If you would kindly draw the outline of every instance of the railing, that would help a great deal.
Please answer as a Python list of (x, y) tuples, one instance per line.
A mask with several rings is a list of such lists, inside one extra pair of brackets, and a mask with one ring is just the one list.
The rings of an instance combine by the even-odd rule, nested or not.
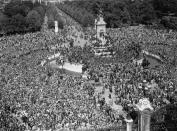
[(95, 130), (98, 131), (126, 131), (126, 126), (118, 126), (120, 127), (114, 127), (102, 128)]
[(177, 131), (177, 122), (175, 126), (175, 124), (167, 123), (155, 123), (157, 124), (152, 124), (151, 127), (151, 131)]
[(155, 124), (151, 125), (151, 131), (162, 131), (166, 129), (166, 125), (165, 127), (164, 123), (159, 124), (161, 123), (157, 124)]
[[(95, 131), (127, 131), (127, 129), (126, 125), (124, 126), (113, 127), (103, 128), (98, 129)], [(132, 131), (137, 131), (138, 129), (138, 125), (134, 125), (132, 128)]]

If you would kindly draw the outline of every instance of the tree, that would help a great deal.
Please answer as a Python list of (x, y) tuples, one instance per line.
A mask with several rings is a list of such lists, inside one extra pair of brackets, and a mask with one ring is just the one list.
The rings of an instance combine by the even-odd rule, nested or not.
[(43, 16), (45, 15), (45, 10), (43, 6), (38, 6), (36, 7), (32, 10), (36, 10), (41, 16)]
[(7, 19), (7, 15), (6, 17), (3, 13), (0, 13), (0, 32), (2, 30), (3, 24), (6, 22), (3, 22)]
[(57, 13), (54, 17), (56, 18), (54, 18), (57, 22), (58, 20), (58, 27), (61, 29), (65, 28), (64, 27), (64, 23), (62, 19), (62, 16)]
[(4, 14), (10, 17), (11, 17), (17, 14), (22, 14), (20, 15), (26, 16), (30, 10), (31, 9), (27, 6), (23, 4), (22, 5), (20, 1), (18, 2), (19, 1), (15, 2), (11, 2), (5, 6), (4, 10)]
[(177, 7), (176, 9), (177, 5), (177, 1), (175, 0), (152, 0), (153, 6), (156, 11), (157, 9), (158, 14), (160, 17), (163, 16), (164, 12), (165, 14), (174, 13), (176, 16), (177, 14)]
[(177, 30), (177, 17), (168, 16), (164, 16), (163, 18), (162, 16), (161, 23), (162, 25), (169, 29), (172, 29)]
[(11, 19), (11, 24), (15, 26), (16, 27), (14, 31), (17, 32), (24, 32), (26, 29), (26, 24), (25, 17), (24, 17), (20, 14), (16, 14), (18, 15), (14, 15)]
[(129, 3), (128, 8), (131, 18), (132, 22), (132, 24), (145, 24), (152, 23), (153, 21), (156, 17), (154, 9), (152, 3), (151, 5), (151, 1), (149, 0), (143, 1), (137, 0), (133, 2), (131, 2)]
[(18, 13), (19, 9), (19, 5), (20, 3), (15, 2), (17, 3), (11, 2), (5, 6), (3, 14), (4, 13), (6, 15), (11, 17), (12, 16)]
[(51, 13), (49, 16), (48, 14), (48, 25), (49, 29), (51, 29), (55, 27), (54, 24), (54, 17)]
[(11, 34), (15, 33), (16, 27), (12, 22), (14, 20), (11, 18), (7, 17), (5, 18), (1, 21), (2, 23), (1, 22), (2, 26), (2, 30), (3, 30), (5, 34)]
[(89, 25), (93, 25), (94, 21), (94, 17), (89, 13), (85, 12), (84, 14), (85, 14), (83, 17), (83, 21), (82, 22), (85, 27), (88, 27)]
[[(45, 14), (45, 10), (42, 6), (38, 6), (33, 9), (34, 10), (36, 11), (40, 14), (41, 18), (44, 18)], [(41, 19), (41, 22), (43, 22), (43, 19)]]
[(28, 23), (28, 29), (32, 31), (35, 31), (40, 30), (41, 25), (42, 25), (41, 21), (41, 17), (39, 13), (37, 11), (33, 10), (29, 12), (26, 18), (26, 22)]
[(22, 6), (19, 6), (19, 12), (18, 13), (24, 16), (26, 16), (29, 12), (31, 10), (28, 6), (24, 5), (20, 5)]

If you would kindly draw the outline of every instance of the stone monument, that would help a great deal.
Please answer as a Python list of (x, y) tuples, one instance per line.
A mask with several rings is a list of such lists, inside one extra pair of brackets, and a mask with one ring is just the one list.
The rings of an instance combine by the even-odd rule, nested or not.
[(58, 21), (55, 21), (55, 33), (58, 33)]
[(103, 18), (103, 16), (101, 13), (95, 21), (95, 26), (96, 34), (96, 38), (102, 41), (103, 44), (105, 40), (106, 30), (106, 24)]
[(127, 126), (127, 130), (125, 131), (132, 131), (133, 121), (131, 117), (129, 117), (125, 119), (126, 124)]
[(150, 122), (151, 116), (153, 109), (148, 99), (146, 98), (142, 98), (144, 99), (140, 99), (138, 105), (137, 103), (136, 108), (137, 108), (139, 112), (138, 116), (139, 114), (138, 118), (139, 116), (138, 123), (138, 131), (150, 131)]

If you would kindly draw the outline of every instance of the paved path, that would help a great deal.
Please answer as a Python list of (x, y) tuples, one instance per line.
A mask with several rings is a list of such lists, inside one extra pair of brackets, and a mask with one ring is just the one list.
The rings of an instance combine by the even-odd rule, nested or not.
[[(103, 89), (103, 85), (99, 85), (101, 86), (97, 86), (95, 90), (95, 95), (101, 94), (101, 98), (105, 98), (105, 102), (114, 110), (118, 113), (116, 114), (120, 114), (124, 115), (126, 114), (122, 111), (123, 107), (120, 105), (115, 104), (116, 99), (114, 87), (112, 87), (112, 92), (113, 90), (112, 94), (109, 89), (104, 89), (106, 90)], [(104, 90), (104, 94), (102, 94), (102, 91)], [(111, 99), (110, 100), (109, 95), (111, 95)]]
[[(61, 17), (62, 15), (63, 22), (64, 20), (64, 25), (67, 25), (64, 27), (67, 31), (67, 36), (69, 39), (73, 39), (74, 41), (73, 45), (78, 46), (79, 46), (83, 47), (85, 43), (89, 44), (89, 40), (84, 39), (84, 36), (86, 34), (84, 34), (82, 26), (72, 18), (64, 12), (58, 8), (55, 5), (55, 8), (57, 8), (58, 15), (59, 13)], [(83, 37), (81, 37), (82, 35)]]

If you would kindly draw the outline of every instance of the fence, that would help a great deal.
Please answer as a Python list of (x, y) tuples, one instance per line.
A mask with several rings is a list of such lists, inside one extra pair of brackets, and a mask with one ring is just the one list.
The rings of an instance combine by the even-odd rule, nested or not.
[[(124, 126), (115, 127), (103, 128), (98, 129), (95, 131), (127, 131), (127, 126), (126, 125)], [(138, 125), (134, 125), (132, 128), (132, 131), (137, 131), (138, 129)]]
[(98, 129), (95, 131), (126, 131), (126, 126), (120, 126), (118, 127), (114, 127), (104, 128)]
[(151, 131), (177, 131), (177, 122), (176, 124), (172, 123), (174, 124), (170, 123), (155, 123), (157, 124), (152, 124), (151, 127)]

